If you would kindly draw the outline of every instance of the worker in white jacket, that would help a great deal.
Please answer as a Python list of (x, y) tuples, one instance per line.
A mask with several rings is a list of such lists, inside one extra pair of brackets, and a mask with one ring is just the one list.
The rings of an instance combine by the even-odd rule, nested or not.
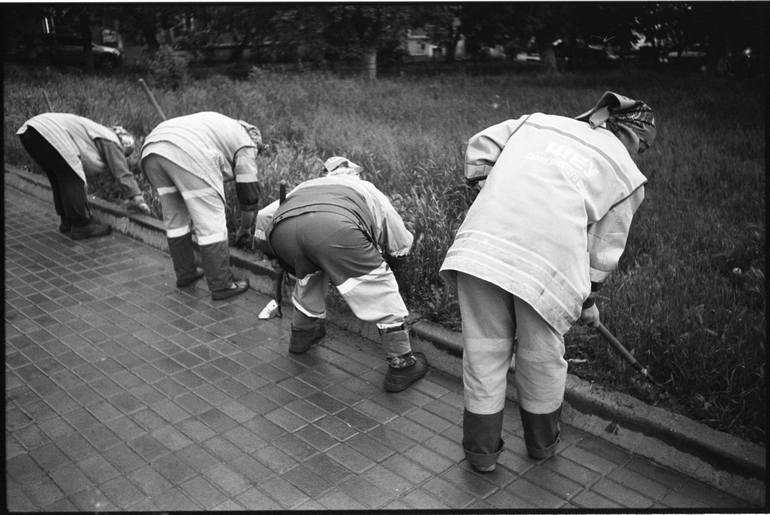
[(284, 269), (296, 279), (291, 301), (294, 305), (289, 351), (293, 353), (304, 353), (325, 336), (326, 299), (328, 282), (333, 284), (356, 316), (363, 321), (375, 323), (379, 329), (389, 365), (383, 388), (390, 392), (400, 392), (425, 375), (428, 365), (424, 354), (412, 351), (405, 320), (408, 314), (392, 269), (411, 251), (413, 237), (387, 197), (371, 183), (360, 178), (361, 167), (343, 157), (335, 156), (324, 162), (323, 176), (303, 182), (287, 194), (285, 201), (279, 206), (277, 200), (258, 214), (255, 236), (258, 246), (277, 258)]
[[(146, 138), (141, 153), (143, 170), (157, 191), (161, 204), (169, 249), (179, 287), (189, 286), (205, 274), (213, 300), (223, 300), (244, 292), (249, 288), (248, 280), (236, 280), (230, 269), (224, 181), (234, 179), (241, 215), (238, 237), (250, 231), (255, 218), (259, 197), (258, 173), (256, 160), (261, 142), (261, 134), (255, 126), (215, 112), (201, 112), (173, 118), (159, 124)], [(197, 238), (203, 270), (196, 267), (192, 234), (193, 229)]]
[(563, 336), (577, 320), (595, 326), (600, 316), (592, 297), (616, 265), (625, 247), (632, 218), (643, 199), (645, 178), (632, 159), (651, 145), (655, 135), (654, 116), (647, 104), (607, 91), (593, 109), (576, 118), (537, 113), (499, 123), (471, 137), (467, 146), (465, 172), (468, 181), (477, 181), (483, 186), (461, 225), (440, 269), (440, 275), (457, 288), (463, 326), (463, 373), (464, 387), (463, 446), (469, 463), (480, 471), (492, 471), (503, 446), (501, 435), (507, 372), (515, 353), (515, 382), (528, 455), (539, 460), (553, 455), (559, 440), (559, 418), (567, 376)]
[(89, 210), (86, 191), (87, 178), (109, 171), (129, 199), (128, 207), (150, 215), (150, 209), (128, 165), (127, 158), (135, 149), (135, 138), (121, 126), (106, 127), (87, 118), (73, 114), (49, 112), (40, 114), (26, 121), (17, 131), (22, 145), (30, 156), (44, 171), (50, 183), (56, 212), (60, 218), (59, 231), (76, 240), (107, 235), (110, 231), (110, 226), (93, 221)]

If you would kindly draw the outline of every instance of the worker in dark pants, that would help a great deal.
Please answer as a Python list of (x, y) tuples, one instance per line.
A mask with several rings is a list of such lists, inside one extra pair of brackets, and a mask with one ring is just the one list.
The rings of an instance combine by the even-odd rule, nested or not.
[(615, 269), (624, 250), (633, 216), (643, 199), (646, 179), (634, 162), (635, 157), (651, 145), (656, 133), (652, 110), (643, 102), (607, 91), (593, 109), (575, 118), (537, 113), (501, 122), (471, 137), (466, 150), (465, 179), (478, 180), (482, 186), (441, 266), (440, 275), (457, 288), (463, 328), (463, 376), (464, 388), (463, 445), (468, 462), (478, 471), (491, 472), (503, 447), (501, 435), (508, 369), (515, 360), (515, 380), (527, 454), (534, 459), (545, 459), (555, 454), (560, 434), (559, 419), (568, 373), (563, 336), (576, 321), (595, 326), (600, 320), (594, 297), (607, 276)]
[[(250, 231), (254, 221), (259, 198), (259, 189), (256, 160), (261, 141), (261, 134), (255, 126), (215, 112), (201, 112), (167, 120), (158, 125), (147, 137), (141, 151), (142, 169), (156, 190), (160, 199), (170, 254), (179, 287), (189, 286), (205, 275), (213, 300), (223, 300), (245, 292), (249, 287), (248, 280), (235, 278), (230, 267), (224, 181), (234, 179), (241, 215), (237, 239)], [(196, 267), (192, 233), (194, 229), (204, 270)]]
[(150, 210), (136, 181), (129, 168), (126, 157), (132, 153), (135, 147), (134, 137), (119, 125), (109, 128), (83, 117), (67, 113), (43, 113), (28, 120), (17, 131), (22, 145), (30, 156), (44, 171), (51, 185), (55, 209), (60, 218), (59, 231), (77, 240), (110, 234), (110, 226), (93, 221), (89, 210), (86, 192), (87, 181), (85, 177), (109, 171), (129, 198), (129, 207), (149, 215)]
[(340, 156), (334, 156), (324, 163), (324, 176), (303, 182), (290, 192), (283, 203), (275, 202), (259, 212), (255, 232), (257, 246), (278, 259), (284, 269), (296, 279), (292, 295), (293, 311), (289, 352), (297, 354), (306, 352), (325, 336), (326, 300), (328, 282), (332, 283), (358, 319), (377, 324), (389, 367), (382, 387), (389, 392), (403, 391), (426, 374), (429, 365), (424, 354), (412, 351), (409, 334), (405, 324), (408, 311), (404, 303), (392, 268), (405, 258), (411, 249), (413, 237), (386, 196), (371, 183), (359, 178), (361, 167)]

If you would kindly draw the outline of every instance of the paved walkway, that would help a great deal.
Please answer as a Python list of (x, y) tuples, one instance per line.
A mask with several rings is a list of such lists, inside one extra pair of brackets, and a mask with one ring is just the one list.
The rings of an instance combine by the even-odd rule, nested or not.
[(120, 234), (77, 243), (60, 234), (53, 207), (8, 187), (5, 191), (5, 317), (6, 459), (7, 509), (29, 511), (332, 509), (439, 509), (679, 508), (720, 509), (748, 507), (744, 502), (576, 429), (563, 427), (563, 442), (556, 457), (539, 463), (526, 457), (517, 407), (509, 402), (505, 410), (505, 450), (494, 473), (483, 475), (472, 472), (463, 456), (461, 443), (462, 381), (434, 370), (406, 392), (387, 395), (381, 387), (387, 365), (377, 344), (331, 326), (324, 343), (301, 357), (287, 353), (288, 320), (258, 321), (256, 315), (269, 297), (252, 291), (228, 301), (212, 303), (203, 281), (191, 291), (176, 290), (169, 256)]

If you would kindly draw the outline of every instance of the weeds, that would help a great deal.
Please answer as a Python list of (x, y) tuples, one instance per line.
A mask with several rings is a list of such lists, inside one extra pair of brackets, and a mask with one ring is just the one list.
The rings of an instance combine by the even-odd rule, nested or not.
[[(566, 335), (571, 372), (683, 413), (716, 428), (763, 443), (766, 423), (765, 352), (765, 185), (763, 93), (761, 81), (621, 71), (602, 75), (472, 77), (461, 75), (369, 81), (335, 77), (327, 73), (299, 74), (274, 73), (254, 68), (245, 82), (217, 76), (195, 80), (152, 77), (155, 96), (169, 117), (210, 109), (259, 125), (269, 149), (259, 157), (264, 205), (277, 198), (279, 180), (291, 186), (318, 175), (321, 160), (340, 153), (365, 167), (365, 177), (389, 195), (416, 236), (414, 250), (397, 277), (410, 309), (454, 329), (461, 328), (456, 297), (438, 278), (438, 268), (475, 194), (462, 180), (464, 144), (471, 135), (502, 120), (537, 111), (574, 116), (590, 108), (606, 89), (646, 100), (654, 109), (659, 127), (657, 143), (638, 160), (649, 182), (619, 269), (602, 289), (599, 306), (607, 326), (672, 393), (669, 397), (653, 391), (593, 332), (577, 326)], [(4, 147), (7, 162), (30, 164), (13, 133), (26, 119), (46, 109), (42, 91), (47, 90), (57, 110), (74, 112), (108, 125), (119, 122), (143, 138), (160, 120), (133, 76), (96, 77), (6, 67)], [(228, 185), (228, 228), (234, 232), (237, 216), (234, 187)], [(156, 215), (160, 214), (156, 197), (134, 163), (134, 169)], [(106, 182), (91, 186), (101, 197), (119, 196)]]

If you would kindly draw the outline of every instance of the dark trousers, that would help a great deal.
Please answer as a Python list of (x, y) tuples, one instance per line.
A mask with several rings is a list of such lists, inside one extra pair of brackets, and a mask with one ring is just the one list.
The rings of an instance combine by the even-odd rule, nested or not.
[(19, 136), (23, 146), (32, 159), (43, 169), (51, 185), (56, 213), (73, 226), (83, 226), (89, 222), (90, 216), (84, 182), (50, 143), (32, 127), (28, 127), (26, 131)]

